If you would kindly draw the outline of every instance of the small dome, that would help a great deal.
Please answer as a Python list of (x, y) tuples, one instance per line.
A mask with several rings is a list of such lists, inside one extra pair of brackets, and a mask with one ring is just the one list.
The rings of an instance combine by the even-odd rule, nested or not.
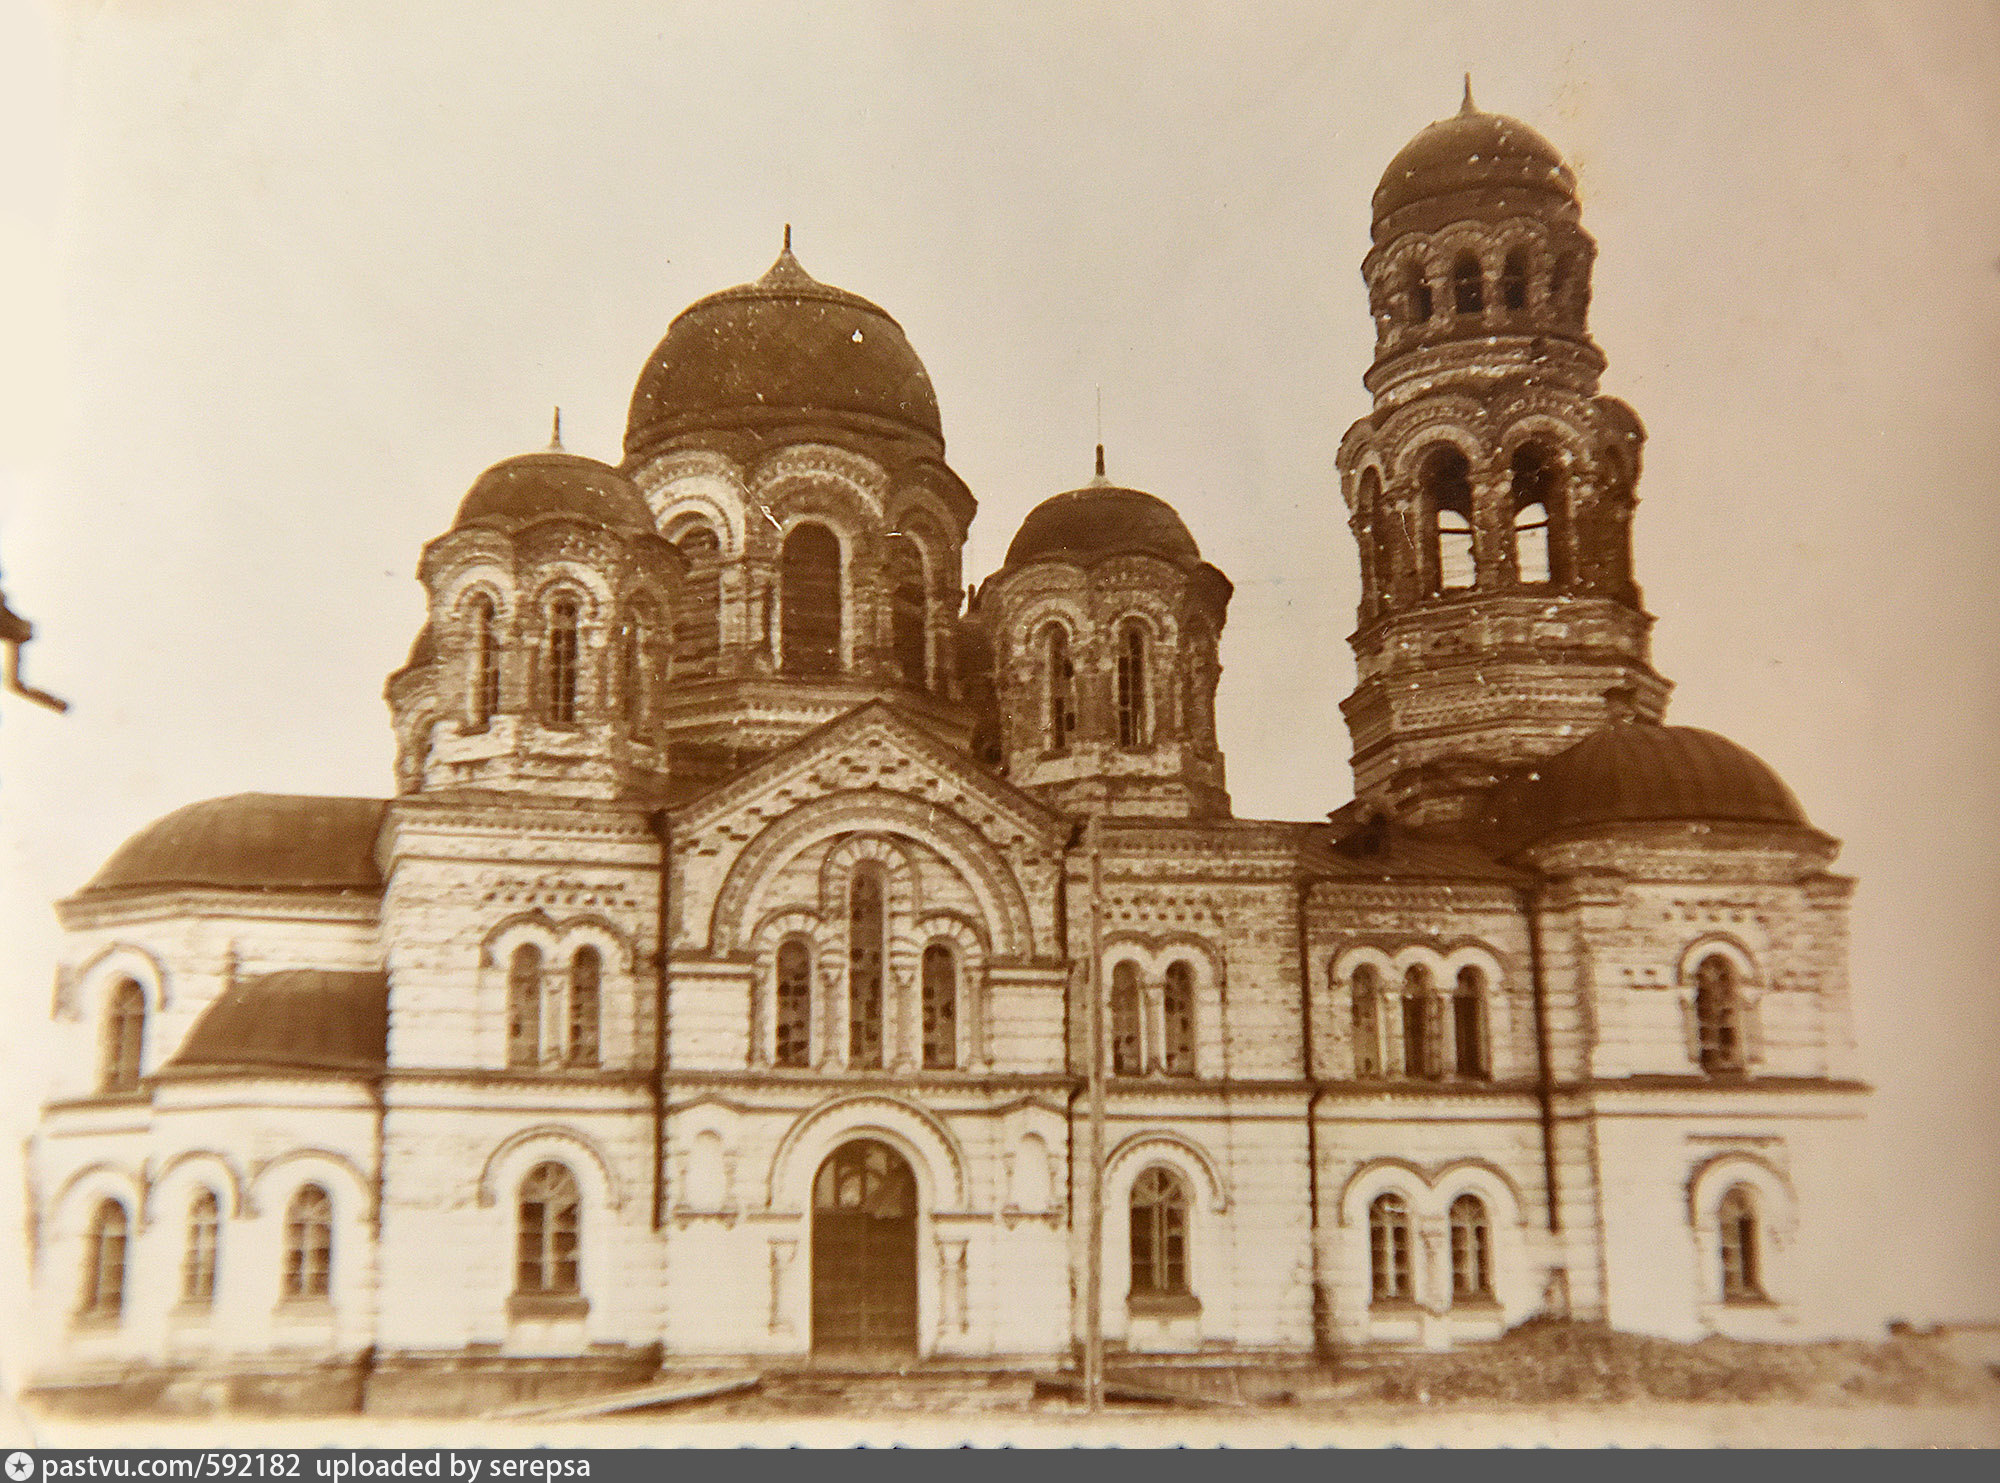
[(1516, 119), (1478, 111), (1471, 102), (1469, 85), (1464, 106), (1456, 116), (1433, 123), (1419, 133), (1390, 161), (1373, 196), (1373, 215), (1377, 226), (1396, 211), (1421, 200), (1474, 190), (1506, 187), (1543, 193), (1566, 203), (1575, 203), (1575, 179), (1556, 148), (1534, 129)]
[(893, 317), (866, 299), (813, 280), (792, 254), (788, 246), (762, 279), (705, 297), (677, 316), (640, 375), (630, 409), (624, 449), (633, 458), (676, 434), (720, 428), (760, 428), (806, 420), (829, 422), (865, 434), (915, 436), (942, 452), (943, 434), (936, 398), (927, 372)]
[(205, 801), (181, 808), (146, 827), (118, 848), (80, 894), (93, 895), (173, 887), (204, 887), (235, 890), (362, 891), (379, 894), (382, 884), (374, 853), (386, 804), (377, 799), (248, 793)]
[(270, 973), (238, 980), (200, 1015), (166, 1069), (230, 1067), (379, 1073), (386, 1061), (388, 981), (383, 973), (303, 969)]
[(1770, 767), (1742, 746), (1707, 730), (1623, 721), (1601, 729), (1538, 765), (1504, 793), (1498, 812), (1502, 823), (1521, 838), (1537, 838), (1565, 830), (1631, 822), (1668, 821), (1732, 822), (1810, 828), (1799, 802)]
[(655, 528), (650, 508), (635, 486), (613, 467), (555, 448), (507, 459), (484, 471), (463, 499), (453, 523), (453, 529), (479, 524), (513, 530), (539, 519), (565, 516), (632, 533), (652, 532)]
[(1167, 503), (1146, 492), (1101, 483), (1053, 496), (1030, 511), (1011, 542), (1004, 565), (1009, 569), (1043, 559), (1064, 559), (1086, 563), (1105, 556), (1131, 552), (1146, 553), (1188, 568), (1202, 564), (1199, 548), (1177, 512)]

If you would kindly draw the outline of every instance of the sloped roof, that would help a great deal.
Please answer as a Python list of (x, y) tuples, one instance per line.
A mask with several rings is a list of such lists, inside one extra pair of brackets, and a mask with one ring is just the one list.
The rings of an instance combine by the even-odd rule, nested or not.
[(84, 898), (146, 889), (189, 887), (258, 891), (380, 892), (383, 883), (373, 854), (387, 803), (369, 798), (244, 793), (187, 805), (150, 824), (122, 844), (77, 895)]
[(388, 982), (384, 972), (295, 969), (239, 979), (199, 1016), (181, 1047), (168, 1063), (167, 1070), (228, 1067), (366, 1073), (380, 1072), (386, 1061)]

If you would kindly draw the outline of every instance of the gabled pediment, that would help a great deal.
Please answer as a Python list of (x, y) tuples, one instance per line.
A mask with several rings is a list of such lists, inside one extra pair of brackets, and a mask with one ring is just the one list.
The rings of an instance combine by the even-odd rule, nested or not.
[(1018, 838), (1051, 848), (1060, 846), (1073, 826), (1068, 817), (943, 744), (889, 704), (878, 700), (862, 705), (673, 812), (675, 836), (686, 840), (717, 830), (747, 838), (770, 820), (804, 803), (839, 792), (881, 788), (950, 810), (1004, 848)]

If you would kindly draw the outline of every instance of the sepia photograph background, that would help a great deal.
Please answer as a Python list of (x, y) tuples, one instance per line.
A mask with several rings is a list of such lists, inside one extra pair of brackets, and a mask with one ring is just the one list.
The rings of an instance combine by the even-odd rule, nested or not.
[[(414, 563), (482, 468), (545, 443), (556, 404), (570, 450), (616, 462), (632, 379), (682, 306), (765, 271), (788, 224), (806, 270), (881, 303), (901, 323), (936, 384), (951, 462), (980, 501), (965, 571), (983, 578), (1032, 504), (1087, 481), (1100, 426), (1113, 479), (1168, 499), (1236, 589), (1223, 648), (1220, 732), (1239, 816), (1312, 820), (1352, 796), (1339, 700), (1350, 690), (1358, 565), (1334, 468), (1338, 438), (1365, 411), (1373, 334), (1359, 269), (1379, 172), (1416, 130), (1457, 110), (1466, 71), (1480, 106), (1531, 123), (1573, 166), (1598, 256), (1591, 318), (1609, 393), (1632, 404), (1649, 430), (1633, 543), (1673, 722), (1723, 732), (1773, 765), (1858, 878), (1851, 963), (1861, 1060), (1877, 1092), (1851, 1177), (1872, 1190), (1876, 1219), (1853, 1253), (1852, 1300), (1869, 1321), (2000, 1319), (2000, 50), (1993, 4), (1808, 6), (835, 3), (3, 3), (0, 27), (0, 568), (9, 605), (36, 624), (26, 678), (72, 703), (66, 716), (0, 697), (0, 1140), (15, 1160), (48, 1084), (48, 1011), (59, 936), (52, 908), (140, 826), (191, 800), (241, 791), (387, 795), (393, 746), (381, 689), (425, 617)], [(18, 1162), (0, 1172), (0, 1351), (13, 1389), (24, 1322), (23, 1182)]]

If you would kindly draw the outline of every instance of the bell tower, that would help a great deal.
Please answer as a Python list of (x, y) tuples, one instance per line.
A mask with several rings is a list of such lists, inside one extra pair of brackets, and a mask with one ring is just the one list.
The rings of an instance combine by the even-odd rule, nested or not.
[(1422, 131), (1394, 158), (1373, 197), (1372, 247), (1362, 264), (1377, 335), (1376, 357), (1365, 378), (1374, 406), (1343, 438), (1338, 467), (1360, 556), (1363, 594), (1353, 637), (1359, 683), (1342, 705), (1352, 738), (1356, 793), (1419, 823), (1456, 821), (1505, 770), (1555, 753), (1617, 715), (1659, 721), (1670, 686), (1650, 667), (1650, 623), (1631, 570), (1630, 531), (1644, 430), (1629, 406), (1597, 392), (1605, 360), (1587, 330), (1593, 242), (1582, 228), (1573, 175), (1552, 145), (1523, 123), (1476, 109), (1468, 84), (1461, 112)]

